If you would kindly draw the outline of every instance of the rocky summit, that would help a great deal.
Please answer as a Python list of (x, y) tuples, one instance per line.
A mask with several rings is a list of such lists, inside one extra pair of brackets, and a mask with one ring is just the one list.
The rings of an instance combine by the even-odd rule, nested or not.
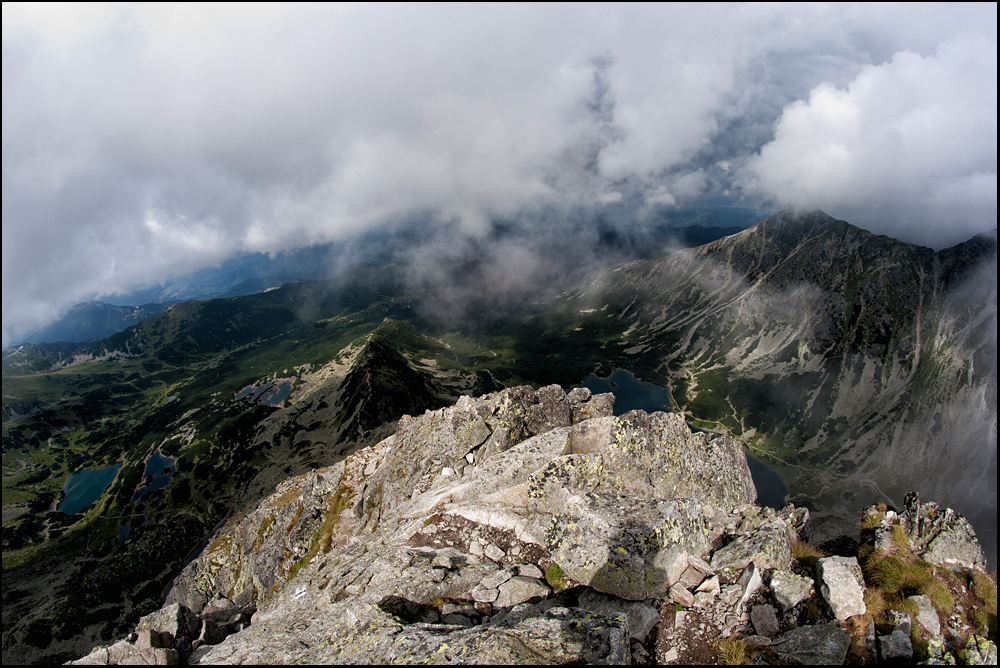
[[(131, 636), (74, 662), (81, 664), (136, 663), (691, 663), (730, 659), (729, 651), (781, 663), (843, 663), (850, 653), (863, 659), (910, 660), (918, 650), (930, 657), (995, 660), (995, 648), (980, 628), (959, 625), (928, 595), (912, 604), (914, 615), (898, 612), (890, 629), (867, 608), (872, 577), (859, 566), (859, 553), (810, 559), (803, 549), (810, 535), (809, 512), (790, 505), (779, 512), (754, 506), (755, 491), (742, 445), (731, 437), (692, 432), (679, 414), (636, 411), (613, 417), (613, 396), (553, 387), (516, 387), (477, 398), (463, 397), (453, 406), (400, 420), (394, 435), (333, 465), (283, 481), (265, 500), (232, 516), (173, 581), (163, 607), (142, 619)], [(961, 516), (915, 500), (901, 513), (874, 507), (864, 517), (871, 555), (928, 556), (965, 577), (983, 565), (971, 526)], [(932, 641), (914, 650), (911, 635), (930, 627)]]

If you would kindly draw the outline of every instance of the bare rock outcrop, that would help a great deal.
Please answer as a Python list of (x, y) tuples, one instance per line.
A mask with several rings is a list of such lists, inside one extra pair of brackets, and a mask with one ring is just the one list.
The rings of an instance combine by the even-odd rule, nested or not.
[[(463, 397), (455, 406), (402, 419), (394, 435), (331, 466), (282, 482), (268, 499), (235, 515), (212, 536), (205, 550), (175, 578), (164, 608), (142, 619), (133, 636), (83, 657), (78, 663), (144, 662), (149, 663), (622, 663), (705, 659), (697, 650), (731, 635), (784, 663), (843, 662), (851, 643), (844, 620), (864, 613), (865, 578), (854, 557), (830, 556), (809, 567), (793, 558), (791, 543), (809, 537), (809, 511), (789, 505), (781, 511), (753, 506), (755, 491), (741, 445), (731, 438), (692, 433), (678, 414), (633, 412), (613, 417), (610, 396), (551, 386), (537, 390), (522, 386), (478, 398)], [(955, 535), (953, 555), (978, 551), (974, 536), (963, 539), (961, 517), (911, 503), (903, 514), (885, 512), (869, 520), (876, 543), (884, 526), (893, 540), (910, 531), (910, 547), (933, 556), (935, 540)], [(871, 639), (873, 647), (889, 656), (905, 631)], [(922, 628), (933, 629), (932, 620), (917, 616)]]
[[(216, 644), (203, 643), (190, 654), (190, 662), (301, 661), (401, 661), (434, 656), (445, 643), (453, 659), (502, 662), (530, 661), (499, 641), (503, 638), (546, 636), (557, 661), (627, 661), (629, 615), (616, 615), (607, 604), (585, 616), (560, 603), (558, 592), (581, 585), (625, 603), (647, 601), (667, 595), (667, 570), (681, 552), (707, 556), (734, 509), (749, 506), (756, 495), (741, 446), (731, 438), (692, 433), (679, 415), (635, 411), (615, 418), (612, 397), (552, 386), (535, 390), (522, 386), (475, 399), (464, 397), (454, 406), (401, 420), (394, 436), (333, 466), (282, 482), (271, 497), (229, 521), (174, 582), (168, 601), (201, 613), (208, 601), (222, 597), (236, 605), (257, 606), (252, 625)], [(567, 631), (586, 621), (604, 630), (586, 643)], [(274, 639), (294, 634), (299, 640), (285, 649), (274, 647)], [(442, 615), (444, 605), (461, 606)]]

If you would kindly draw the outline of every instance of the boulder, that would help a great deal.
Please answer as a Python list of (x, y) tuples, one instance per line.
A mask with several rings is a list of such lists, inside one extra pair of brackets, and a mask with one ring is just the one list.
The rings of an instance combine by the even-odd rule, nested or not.
[(811, 541), (813, 534), (810, 515), (808, 508), (796, 508), (793, 504), (789, 504), (782, 509), (779, 514), (794, 535), (790, 535), (791, 540), (797, 538), (807, 543)]
[(936, 635), (928, 639), (927, 646), (928, 664), (932, 665), (955, 664), (955, 660), (949, 651), (947, 642), (943, 635)]
[(667, 569), (666, 584), (669, 586), (676, 584), (687, 569), (689, 556), (687, 550), (680, 550), (670, 561)]
[(706, 562), (701, 558), (695, 555), (689, 555), (687, 559), (688, 566), (706, 577), (710, 577), (715, 575), (715, 570)]
[(695, 596), (681, 584), (677, 583), (668, 590), (669, 599), (674, 602), (684, 607), (691, 607), (695, 605)]
[(597, 592), (591, 589), (587, 589), (579, 597), (579, 607), (612, 618), (620, 614), (627, 618), (630, 636), (635, 640), (643, 641), (655, 625), (659, 622), (660, 614), (655, 607), (644, 602), (629, 601)]
[(492, 575), (483, 578), (480, 584), (483, 589), (498, 589), (503, 584), (510, 580), (513, 576), (509, 570), (504, 569), (499, 571)]
[[(970, 523), (963, 517), (955, 515), (951, 522), (943, 522), (934, 538), (928, 541), (926, 549), (919, 555), (925, 560), (932, 564), (941, 565), (955, 570), (964, 569), (976, 569), (985, 570), (986, 560)], [(952, 513), (951, 509), (947, 509), (946, 513)]]
[(499, 586), (499, 594), (493, 605), (502, 608), (511, 607), (524, 603), (534, 598), (546, 598), (552, 591), (538, 579), (516, 576)]
[(742, 571), (737, 584), (741, 593), (735, 611), (737, 615), (742, 615), (744, 609), (747, 603), (762, 586), (762, 576), (755, 562), (750, 562), (748, 566)]
[(910, 635), (899, 629), (895, 629), (890, 635), (879, 636), (879, 652), (881, 661), (888, 662), (908, 663), (912, 659), (913, 649)]
[(932, 636), (940, 635), (941, 631), (940, 622), (937, 612), (933, 605), (929, 596), (925, 595), (909, 596), (908, 600), (915, 604), (918, 611), (916, 619), (917, 623), (928, 633)]
[(481, 587), (477, 587), (470, 592), (474, 601), (485, 603), (491, 603), (496, 602), (500, 594), (499, 589)]
[(177, 651), (172, 648), (159, 646), (156, 632), (144, 631), (135, 644), (122, 640), (108, 647), (97, 647), (88, 655), (78, 660), (69, 662), (69, 665), (176, 665), (180, 662)]
[(959, 651), (959, 659), (966, 665), (997, 665), (997, 648), (995, 644), (987, 638), (973, 634), (967, 642), (965, 648)]
[[(906, 534), (911, 548), (918, 556), (931, 563), (954, 569), (986, 569), (985, 556), (976, 538), (975, 531), (967, 519), (950, 508), (942, 509), (933, 502), (921, 503), (917, 492), (910, 492), (904, 500), (905, 509), (898, 519)], [(884, 525), (887, 530), (894, 521), (890, 510), (886, 513)]]
[(788, 527), (782, 519), (778, 518), (761, 525), (750, 533), (742, 535), (728, 545), (717, 551), (712, 555), (711, 566), (716, 571), (726, 568), (743, 569), (751, 562), (756, 562), (758, 567), (764, 569), (787, 569), (791, 561), (791, 547), (788, 534)]
[(850, 636), (834, 624), (819, 624), (798, 627), (784, 633), (773, 639), (769, 647), (784, 661), (790, 664), (803, 665), (843, 665), (851, 643)]
[(770, 638), (776, 635), (780, 628), (776, 613), (776, 609), (772, 606), (767, 604), (753, 606), (751, 610), (751, 621), (756, 632), (760, 636)]
[(790, 571), (778, 569), (772, 573), (770, 585), (772, 595), (781, 608), (782, 612), (789, 610), (810, 597), (814, 590), (814, 581), (810, 578), (798, 575)]
[(838, 620), (844, 620), (851, 616), (864, 614), (866, 610), (866, 605), (864, 601), (864, 582), (860, 567), (855, 557), (843, 557), (835, 556), (819, 559), (817, 566), (821, 584), (821, 594)]
[(705, 578), (705, 575), (699, 570), (690, 566), (683, 573), (679, 581), (682, 584), (689, 590), (696, 590), (697, 588)]
[(198, 617), (185, 607), (177, 603), (166, 606), (140, 619), (135, 629), (137, 634), (147, 630), (156, 631), (162, 634), (167, 634), (177, 640), (185, 639), (190, 640), (198, 635), (201, 623)]
[(536, 564), (529, 564), (523, 565), (517, 565), (517, 572), (519, 576), (540, 579), (544, 577), (541, 569)]

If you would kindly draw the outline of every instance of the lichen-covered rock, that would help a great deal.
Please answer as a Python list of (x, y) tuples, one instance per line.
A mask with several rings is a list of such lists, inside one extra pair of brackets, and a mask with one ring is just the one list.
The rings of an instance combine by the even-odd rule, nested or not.
[(811, 596), (814, 589), (814, 580), (805, 576), (801, 576), (786, 570), (776, 569), (771, 576), (770, 588), (775, 601), (780, 605), (783, 612), (794, 607)]
[(751, 562), (756, 562), (759, 568), (770, 569), (788, 569), (791, 559), (791, 550), (788, 525), (778, 517), (777, 519), (761, 524), (756, 530), (741, 536), (728, 545), (713, 554), (711, 562), (712, 569), (719, 570), (726, 568), (742, 569)]
[(864, 581), (860, 567), (855, 557), (845, 557), (836, 556), (820, 559), (817, 564), (817, 569), (821, 584), (821, 594), (838, 620), (844, 620), (851, 616), (864, 614), (866, 610), (866, 605), (864, 601)]
[[(343, 512), (352, 495), (347, 489), (339, 489), (341, 480), (347, 476), (345, 462), (333, 466), (289, 479), (279, 485), (274, 494), (256, 507), (236, 516), (212, 539), (199, 557), (191, 562), (173, 582), (167, 598), (168, 603), (179, 603), (195, 611), (200, 611), (207, 601), (221, 596), (248, 606), (264, 600), (286, 579), (297, 563), (309, 554), (312, 537), (320, 526), (325, 515)], [(353, 525), (353, 516), (345, 516), (343, 525)], [(363, 468), (364, 462), (356, 462)]]
[(995, 644), (987, 638), (976, 635), (971, 635), (964, 649), (959, 651), (959, 659), (966, 665), (997, 665), (997, 648)]
[(930, 563), (956, 569), (976, 569), (985, 570), (986, 560), (973, 528), (967, 519), (950, 508), (942, 509), (934, 502), (921, 503), (917, 492), (912, 492), (906, 496), (903, 512), (894, 518), (889, 510), (885, 515), (888, 526), (884, 536), (876, 537), (876, 543), (882, 538), (889, 541), (890, 526), (897, 523), (901, 525), (908, 539), (910, 548), (919, 556)]
[[(963, 517), (954, 515), (949, 523), (946, 519), (934, 537), (928, 541), (926, 549), (919, 555), (925, 560), (931, 563), (955, 569), (985, 569), (986, 561), (971, 524)], [(951, 513), (951, 509), (946, 509), (946, 516)]]
[[(314, 618), (311, 623), (289, 620), (276, 629), (267, 621), (216, 646), (199, 648), (192, 657), (192, 663), (245, 663), (265, 658), (276, 663), (394, 663), (481, 664), (596, 663), (620, 665), (630, 663), (627, 629), (623, 620), (610, 619), (581, 610), (556, 607), (543, 611), (536, 606), (522, 605), (494, 622), (470, 627), (416, 623), (402, 624), (378, 609), (350, 608), (350, 614), (339, 614), (332, 618)], [(275, 638), (289, 638), (284, 642), (275, 642)]]

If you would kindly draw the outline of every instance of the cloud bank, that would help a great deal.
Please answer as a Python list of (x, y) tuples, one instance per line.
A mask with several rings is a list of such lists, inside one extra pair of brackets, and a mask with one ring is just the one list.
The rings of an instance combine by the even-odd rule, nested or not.
[(514, 219), (548, 229), (576, 211), (629, 204), (637, 214), (714, 195), (784, 206), (823, 207), (831, 214), (915, 242), (937, 245), (957, 242), (996, 218), (996, 6), (502, 6), (424, 7), (394, 6), (4, 6), (3, 33), (3, 343), (50, 320), (71, 304), (96, 295), (123, 292), (220, 262), (240, 250), (273, 252), (351, 236), (416, 213), (480, 237), (495, 219)]
[[(797, 101), (785, 108), (776, 126), (775, 136), (749, 164), (746, 171), (753, 186), (773, 195), (780, 201), (803, 208), (835, 211), (843, 218), (874, 231), (900, 237), (913, 236), (921, 243), (937, 247), (952, 245), (997, 224), (997, 43), (975, 35), (945, 41), (927, 58), (911, 51), (897, 52), (887, 64), (866, 66), (845, 89), (824, 82), (811, 91), (808, 100)], [(919, 234), (907, 235), (912, 227), (919, 227)]]

